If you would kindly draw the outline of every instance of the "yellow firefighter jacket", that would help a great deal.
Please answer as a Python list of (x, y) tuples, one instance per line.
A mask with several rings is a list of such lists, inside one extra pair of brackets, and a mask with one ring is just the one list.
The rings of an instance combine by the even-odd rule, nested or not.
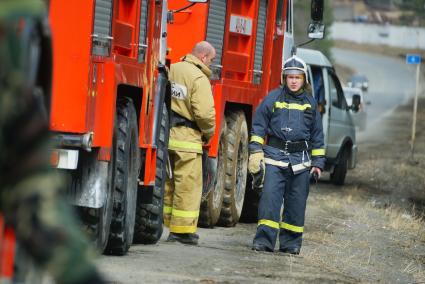
[(169, 149), (178, 151), (202, 153), (202, 135), (207, 141), (211, 138), (215, 130), (215, 115), (214, 102), (209, 78), (211, 74), (211, 70), (200, 60), (191, 54), (182, 57), (182, 61), (171, 65), (169, 78), (171, 82), (172, 95), (171, 104), (172, 111), (187, 119), (196, 123), (200, 131), (184, 126), (171, 127), (170, 134)]

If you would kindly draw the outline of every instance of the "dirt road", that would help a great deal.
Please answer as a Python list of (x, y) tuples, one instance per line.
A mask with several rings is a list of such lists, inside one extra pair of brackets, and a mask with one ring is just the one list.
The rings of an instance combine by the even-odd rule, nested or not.
[[(98, 262), (100, 269), (115, 283), (282, 283), (283, 281), (291, 283), (346, 283), (369, 282), (398, 283), (419, 283), (425, 281), (425, 233), (424, 224), (413, 215), (411, 210), (415, 195), (417, 207), (421, 205), (425, 196), (425, 183), (423, 155), (416, 157), (423, 162), (409, 164), (409, 160), (402, 157), (402, 153), (407, 153), (410, 147), (402, 147), (395, 151), (392, 141), (405, 140), (407, 132), (393, 126), (405, 123), (405, 115), (409, 113), (410, 107), (399, 107), (393, 117), (381, 128), (386, 135), (377, 140), (363, 142), (360, 146), (360, 162), (357, 169), (349, 173), (346, 187), (334, 187), (324, 180), (311, 189), (307, 214), (305, 239), (301, 255), (296, 257), (275, 253), (259, 253), (249, 250), (256, 224), (239, 224), (233, 228), (199, 229), (200, 245), (196, 247), (165, 243), (166, 232), (157, 246), (133, 246), (126, 257), (102, 257)], [(418, 136), (418, 151), (425, 154), (425, 134), (422, 130)], [(425, 99), (421, 99), (421, 106), (421, 129), (425, 129)], [(410, 174), (409, 167), (421, 169)], [(375, 154), (370, 154), (373, 149)]]
[(239, 224), (233, 228), (199, 229), (200, 243), (198, 247), (164, 242), (169, 232), (165, 231), (159, 245), (149, 246), (137, 245), (132, 247), (126, 257), (114, 257), (102, 256), (98, 261), (98, 266), (113, 283), (359, 283), (425, 283), (425, 228), (423, 220), (425, 203), (425, 97), (420, 100), (415, 154), (412, 160), (409, 147), (411, 105), (400, 106), (382, 120), (377, 119), (368, 127), (368, 131), (359, 134), (359, 162), (357, 168), (348, 173), (346, 186), (337, 187), (330, 184), (326, 175), (318, 185), (311, 188), (306, 220), (303, 249), (300, 256), (296, 257), (278, 253), (261, 253), (253, 252), (250, 248), (257, 224)]

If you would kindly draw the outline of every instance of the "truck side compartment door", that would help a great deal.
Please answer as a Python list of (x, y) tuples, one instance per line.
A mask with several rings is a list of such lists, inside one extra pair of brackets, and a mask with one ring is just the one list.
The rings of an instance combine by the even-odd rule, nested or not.
[(146, 61), (146, 56), (148, 44), (147, 39), (148, 7), (148, 0), (141, 0), (140, 11), (139, 33), (138, 54), (138, 62), (141, 63)]
[(254, 61), (253, 80), (253, 84), (261, 84), (263, 75), (263, 58), (265, 35), (266, 30), (267, 12), (267, 0), (260, 0), (259, 6), (256, 35), (255, 54)]
[(225, 26), (227, 9), (227, 4), (225, 0), (216, 0), (214, 1), (210, 1), (209, 8), (208, 16), (207, 31), (206, 40), (212, 44), (216, 50), (216, 56), (212, 67), (220, 73), (222, 68), (223, 46), (225, 30)]

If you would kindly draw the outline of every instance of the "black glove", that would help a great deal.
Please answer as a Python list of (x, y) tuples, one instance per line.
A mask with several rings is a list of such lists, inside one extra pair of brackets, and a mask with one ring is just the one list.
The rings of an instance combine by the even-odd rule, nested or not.
[(265, 174), (264, 164), (260, 164), (260, 171), (259, 171), (256, 173), (251, 173), (252, 178), (252, 182), (253, 188), (255, 191), (261, 192), (263, 187), (264, 180)]
[(317, 184), (319, 177), (317, 172), (312, 172), (314, 173), (310, 173), (310, 184)]

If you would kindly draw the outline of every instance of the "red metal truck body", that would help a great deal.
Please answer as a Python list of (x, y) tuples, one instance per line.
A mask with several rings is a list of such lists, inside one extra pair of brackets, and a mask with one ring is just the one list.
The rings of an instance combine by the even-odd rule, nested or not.
[[(149, 14), (147, 19), (146, 42), (148, 46), (145, 51), (145, 60), (139, 60), (140, 55), (139, 40), (140, 30), (139, 18), (141, 1), (147, 0), (115, 1), (110, 21), (111, 25), (110, 35), (96, 35), (94, 29), (96, 1), (92, 0), (58, 1), (51, 1), (50, 14), (55, 55), (53, 78), (53, 92), (51, 112), (51, 131), (62, 133), (84, 134), (93, 133), (92, 147), (101, 147), (99, 159), (106, 160), (110, 159), (116, 99), (122, 86), (130, 86), (138, 90), (134, 101), (137, 105), (136, 109), (139, 113), (139, 141), (140, 147), (144, 148), (151, 159), (147, 164), (143, 178), (144, 183), (151, 184), (155, 177), (155, 153), (152, 147), (153, 103), (155, 87), (155, 80), (159, 59), (159, 40), (161, 28), (161, 11), (155, 1), (148, 1), (148, 11), (156, 11)], [(96, 45), (109, 45), (105, 55), (93, 52)], [(110, 36), (110, 38), (99, 38), (99, 36)]]
[[(152, 222), (145, 211), (153, 195), (159, 198), (161, 193), (153, 193), (156, 187), (162, 192), (164, 175), (157, 172), (165, 170), (164, 141), (159, 145), (160, 130), (164, 132), (162, 120), (165, 106), (166, 72), (161, 63), (165, 63), (165, 36), (167, 0), (76, 0), (70, 1), (50, 0), (50, 19), (52, 31), (54, 56), (53, 79), (50, 126), (58, 147), (52, 154), (51, 163), (56, 167), (67, 172), (72, 178), (69, 193), (71, 203), (82, 208), (94, 208), (100, 212), (94, 214), (104, 216), (100, 227), (105, 227), (100, 247), (106, 246), (107, 237), (111, 215), (112, 223), (119, 222), (111, 227), (119, 227), (128, 233), (129, 237), (123, 240), (119, 231), (114, 236), (124, 243), (118, 255), (127, 250), (132, 238), (131, 225), (122, 222), (134, 222), (137, 209), (144, 210), (142, 214), (148, 222)], [(162, 230), (162, 222), (158, 222), (157, 231), (148, 242), (153, 242), (160, 237)], [(121, 213), (116, 211), (116, 206), (126, 212), (126, 219), (122, 221)], [(137, 220), (136, 225), (141, 230), (147, 227)], [(159, 151), (161, 163), (157, 163)], [(156, 212), (158, 221), (163, 220)], [(83, 209), (83, 214), (92, 214)], [(132, 203), (137, 197), (137, 205)], [(121, 206), (130, 206), (128, 210)], [(134, 135), (138, 135), (134, 143)]]
[[(228, 1), (217, 1), (225, 3), (226, 11), (222, 20), (224, 30), (221, 45), (217, 44), (219, 40), (213, 43), (216, 49), (220, 49), (218, 61), (214, 61), (212, 65), (222, 65), (221, 78), (212, 78), (213, 89), (217, 114), (217, 125), (221, 125), (226, 104), (232, 103), (244, 105), (251, 114), (270, 90), (277, 87), (280, 83), (286, 12), (288, 1), (268, 1), (266, 26), (260, 31), (257, 24), (259, 19), (258, 15), (260, 3), (265, 1), (242, 1), (230, 0)], [(195, 43), (202, 40), (208, 40), (208, 18), (217, 17), (217, 13), (212, 11), (215, 7), (210, 5), (196, 5), (182, 12), (174, 14), (174, 22), (168, 26), (168, 37), (169, 57), (172, 63), (178, 62), (181, 57), (190, 51)], [(261, 51), (262, 57), (262, 68), (261, 83), (254, 82), (254, 75), (257, 37), (263, 37), (262, 43), (263, 47)], [(169, 2), (169, 10), (180, 8), (186, 4), (185, 0)], [(218, 134), (211, 144), (210, 156), (217, 156)], [(277, 4), (281, 5), (280, 19), (276, 19)], [(220, 133), (219, 127), (216, 133)]]
[[(168, 37), (169, 57), (172, 63), (177, 62), (184, 55), (190, 52), (194, 44), (202, 40), (207, 40), (215, 47), (217, 54), (212, 64), (213, 75), (211, 79), (216, 111), (216, 133), (211, 142), (209, 153), (210, 159), (217, 158), (208, 169), (213, 169), (211, 174), (203, 174), (209, 181), (209, 185), (204, 182), (204, 191), (210, 192), (207, 202), (201, 206), (200, 225), (205, 226), (213, 226), (217, 221), (226, 226), (233, 226), (240, 217), (247, 181), (248, 133), (253, 115), (256, 108), (269, 91), (279, 86), (282, 66), (287, 9), (290, 5), (290, 0), (213, 0), (204, 5), (195, 5), (183, 11), (174, 13), (173, 22), (168, 25)], [(174, 11), (188, 3), (184, 0), (170, 2), (169, 9)], [(226, 140), (233, 135), (231, 150)], [(219, 163), (225, 163), (226, 167), (220, 167)], [(233, 129), (227, 129), (231, 123)], [(242, 126), (243, 130), (235, 129)], [(223, 205), (219, 204), (223, 199)]]

